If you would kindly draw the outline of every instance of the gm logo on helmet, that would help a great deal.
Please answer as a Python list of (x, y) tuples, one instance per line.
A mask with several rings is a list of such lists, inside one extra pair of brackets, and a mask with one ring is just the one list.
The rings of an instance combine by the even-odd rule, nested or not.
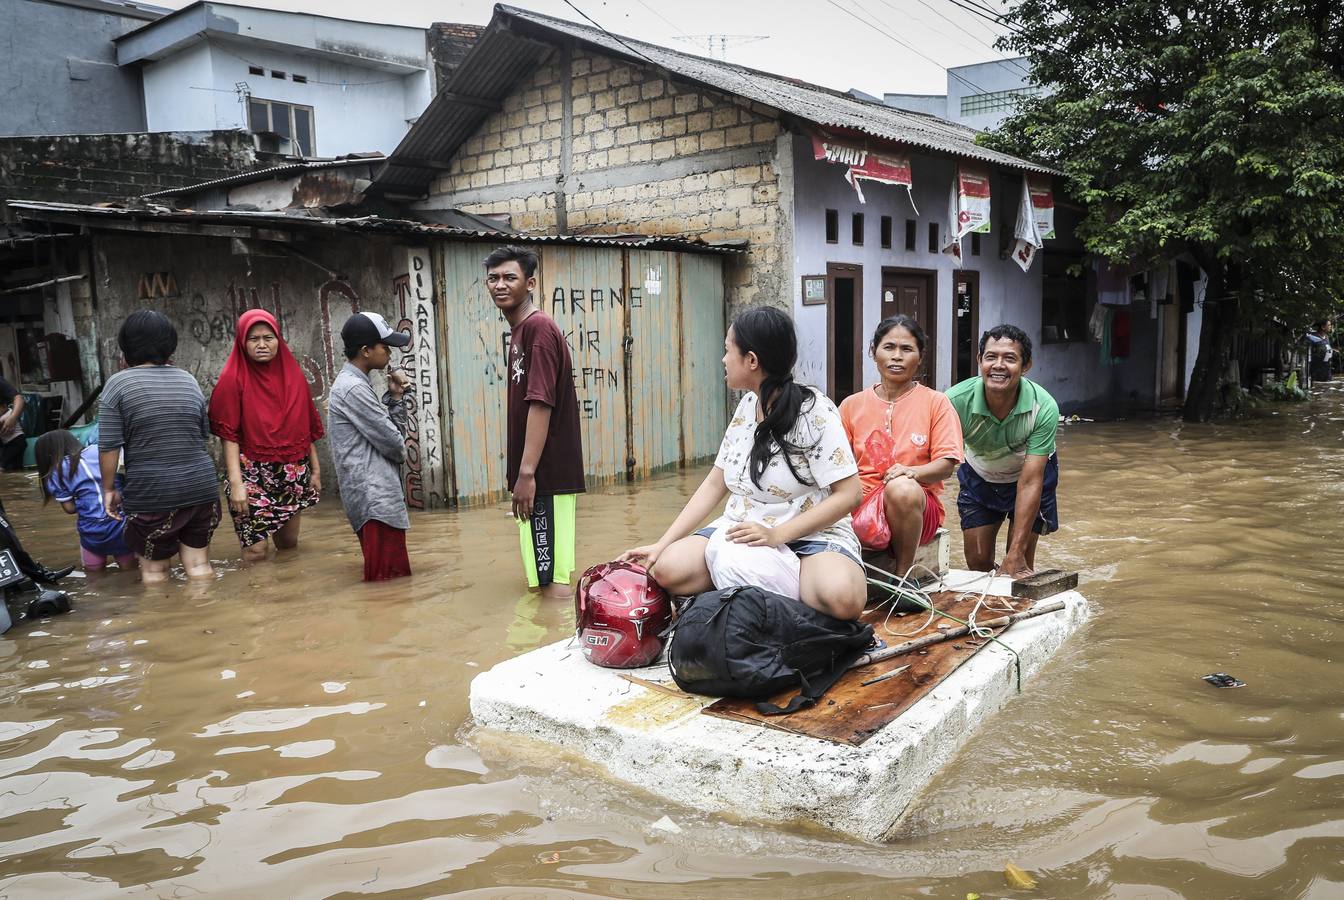
[(589, 645), (598, 646), (607, 646), (611, 643), (609, 635), (601, 634), (589, 634), (585, 636), (585, 640)]

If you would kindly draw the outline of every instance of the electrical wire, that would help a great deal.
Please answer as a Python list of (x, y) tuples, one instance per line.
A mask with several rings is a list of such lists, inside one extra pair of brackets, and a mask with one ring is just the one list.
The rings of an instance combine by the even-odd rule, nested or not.
[[(963, 23), (959, 23), (943, 13), (926, 0), (915, 0), (922, 6), (957, 29), (961, 30), (966, 37), (977, 42), (980, 46), (996, 53), (1001, 52), (990, 43), (965, 31)], [(918, 17), (911, 16), (915, 21), (919, 21), (932, 31), (952, 40), (964, 48), (973, 52), (979, 52), (980, 48), (972, 46), (958, 39), (956, 35), (935, 27), (926, 22), (922, 22)], [(911, 15), (887, 0), (877, 0), (896, 14)], [(1023, 67), (1014, 60), (999, 60), (1013, 63), (1026, 74), (1030, 74), (1029, 70)], [(993, 35), (996, 39), (1000, 35)]]
[(825, 1), (867, 27), (884, 36), (941, 69), (949, 76), (954, 78), (981, 93), (990, 93), (989, 91), (971, 81), (963, 76), (953, 72), (939, 62), (910, 44), (870, 21), (861, 17), (851, 10), (841, 5), (835, 0)]
[(636, 0), (639, 4), (670, 27), (681, 37), (689, 37), (688, 33), (684, 31), (655, 8), (644, 0)]
[(653, 65), (660, 68), (659, 64), (629, 44), (625, 40), (609, 31), (584, 12), (570, 0), (562, 0), (565, 4), (575, 11), (594, 27), (613, 40), (619, 43), (631, 52)]
[[(944, 587), (944, 577), (923, 564), (915, 563), (899, 578), (892, 573), (866, 563), (861, 563), (865, 567), (889, 579), (896, 579), (895, 584), (869, 577), (865, 579), (869, 584), (891, 592), (892, 596), (878, 605), (877, 609), (889, 602), (893, 604), (881, 626), (886, 633), (894, 636), (911, 637), (926, 629), (936, 615), (953, 621), (968, 628), (968, 633), (978, 638), (998, 644), (1013, 656), (1016, 673), (1017, 689), (1021, 693), (1021, 661), (1017, 651), (999, 639), (990, 628), (976, 624), (975, 617), (982, 607), (999, 612), (1017, 613), (1011, 606), (996, 606), (986, 602), (989, 589), (997, 572), (993, 570), (974, 579), (971, 585), (985, 577), (986, 585), (966, 621), (935, 607), (930, 593), (916, 584), (912, 586), (908, 583), (910, 577), (917, 569), (926, 572), (934, 578), (938, 587)], [(930, 614), (929, 619), (915, 631), (909, 633), (893, 632), (887, 624), (899, 599), (907, 599), (927, 609)], [(960, 602), (972, 595), (974, 591), (960, 591), (954, 599), (954, 603)]]

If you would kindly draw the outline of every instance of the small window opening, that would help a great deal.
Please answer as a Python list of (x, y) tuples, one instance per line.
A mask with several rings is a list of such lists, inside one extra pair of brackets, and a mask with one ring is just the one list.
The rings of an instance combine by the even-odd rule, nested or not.
[(880, 219), (880, 244), (882, 249), (890, 249), (892, 246), (892, 217), (883, 215)]
[(825, 212), (825, 239), (827, 243), (838, 243), (838, 211), (828, 208)]
[(935, 253), (939, 252), (939, 228), (937, 222), (930, 222), (928, 226), (928, 252)]
[(271, 70), (271, 77), (277, 79), (284, 80), (286, 77), (286, 72), (279, 70)]
[(912, 252), (916, 250), (917, 236), (917, 221), (913, 219), (907, 219), (905, 225), (905, 249)]
[(851, 236), (852, 244), (856, 246), (862, 246), (864, 243), (864, 216), (861, 212), (852, 214), (851, 231)]
[(295, 74), (291, 76), (294, 83), (307, 83), (308, 79), (306, 75)]
[(260, 76), (265, 74), (263, 68), (259, 66), (248, 66), (248, 73), (251, 75), (256, 75)]

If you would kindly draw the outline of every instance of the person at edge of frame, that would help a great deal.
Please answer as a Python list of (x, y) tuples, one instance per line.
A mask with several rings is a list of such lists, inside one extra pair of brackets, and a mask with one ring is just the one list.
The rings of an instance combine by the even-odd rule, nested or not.
[[(1038, 539), (1059, 529), (1056, 495), (1058, 464), (1056, 449), (1058, 403), (1040, 386), (1024, 377), (1032, 368), (1032, 342), (1017, 326), (1000, 324), (981, 335), (978, 360), (980, 375), (951, 387), (946, 393), (960, 420), (965, 442), (965, 462), (957, 469), (960, 488), (958, 502), (967, 568), (977, 571), (992, 571), (1017, 579), (1033, 576)], [(1003, 561), (994, 561), (998, 531), (1005, 517), (1011, 522)]]
[(539, 590), (545, 599), (562, 600), (573, 597), (570, 585), (575, 559), (575, 519), (577, 495), (586, 491), (577, 395), (574, 384), (572, 355), (560, 327), (534, 303), (538, 257), (532, 250), (518, 246), (504, 246), (493, 251), (484, 261), (488, 294), (509, 325), (507, 384), (507, 483), (512, 496), (512, 513), (519, 525), (521, 554), (529, 588)]

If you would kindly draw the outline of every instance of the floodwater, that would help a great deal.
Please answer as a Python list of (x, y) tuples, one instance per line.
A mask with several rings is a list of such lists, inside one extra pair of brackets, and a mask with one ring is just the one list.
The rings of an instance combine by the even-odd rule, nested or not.
[[(1040, 564), (1078, 569), (1095, 616), (1017, 700), (984, 723), (928, 789), (892, 844), (873, 847), (815, 831), (767, 828), (682, 809), (610, 782), (576, 760), (518, 752), (470, 734), (467, 697), (471, 678), (498, 661), (567, 635), (571, 610), (541, 605), (519, 588), (515, 533), (503, 506), (413, 517), (412, 579), (370, 587), (360, 583), (358, 550), (334, 500), (306, 519), (299, 553), (244, 569), (227, 523), (211, 548), (222, 574), (208, 586), (175, 582), (145, 591), (125, 572), (73, 579), (74, 613), (17, 627), (0, 640), (0, 895), (8, 897), (281, 897), (473, 895), (495, 897), (904, 897), (1326, 898), (1344, 895), (1344, 701), (1338, 657), (1344, 658), (1344, 386), (1329, 385), (1308, 405), (1281, 405), (1235, 425), (1189, 426), (1170, 419), (1071, 425), (1061, 430), (1063, 531), (1043, 542)], [(694, 471), (594, 492), (580, 507), (581, 560), (591, 564), (659, 533), (699, 478)], [(31, 551), (53, 564), (76, 559), (72, 518), (39, 504), (31, 477), (4, 475), (0, 490)], [(1010, 861), (1039, 879), (1035, 892), (1010, 890), (1001, 872)], [(1198, 678), (1225, 670), (1248, 685), (1219, 691)], [(680, 833), (651, 827), (668, 815)]]

